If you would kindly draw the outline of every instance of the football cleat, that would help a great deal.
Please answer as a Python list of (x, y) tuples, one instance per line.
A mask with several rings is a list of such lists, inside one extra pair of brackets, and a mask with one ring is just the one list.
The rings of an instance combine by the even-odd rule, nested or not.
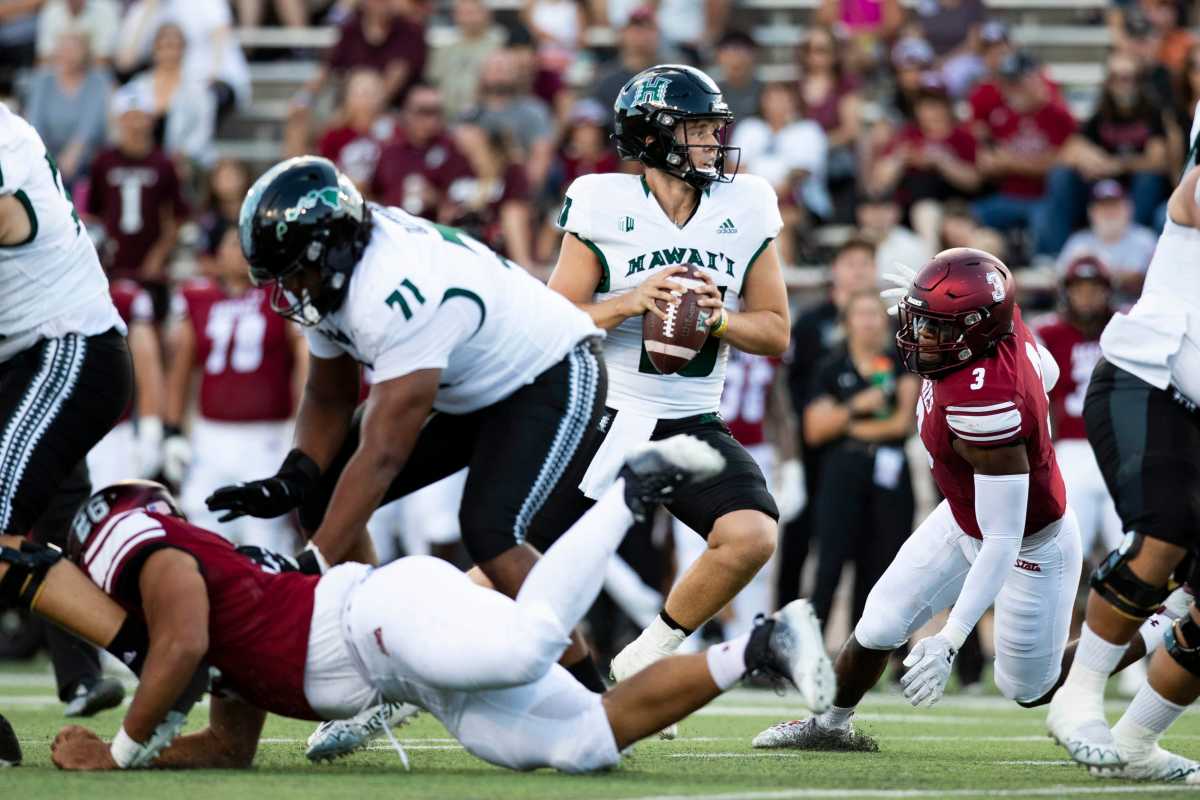
[(4, 717), (0, 714), (0, 768), (20, 766), (22, 758), (19, 742), (11, 725)]
[(617, 477), (625, 479), (625, 501), (637, 521), (645, 521), (659, 505), (670, 500), (676, 490), (684, 485), (713, 477), (725, 467), (725, 460), (715, 448), (693, 436), (684, 434), (639, 446), (629, 454)]
[(120, 681), (114, 678), (100, 678), (95, 684), (89, 685), (82, 683), (77, 687), (74, 694), (67, 703), (64, 712), (64, 716), (69, 718), (80, 717), (90, 717), (102, 711), (113, 708), (121, 704), (125, 697), (125, 690)]
[(1078, 692), (1072, 692), (1065, 686), (1058, 690), (1050, 704), (1046, 722), (1050, 737), (1065, 749), (1072, 760), (1089, 767), (1107, 768), (1123, 766), (1125, 762), (1118, 749), (1112, 734), (1104, 717), (1102, 707), (1088, 697), (1081, 698)]
[(1128, 779), (1133, 780), (1173, 782), (1200, 786), (1200, 763), (1168, 751), (1156, 745), (1142, 757), (1128, 757), (1126, 765), (1118, 767), (1089, 767), (1089, 772), (1096, 777)]
[(760, 672), (769, 676), (788, 680), (799, 690), (807, 706), (815, 713), (824, 712), (832, 705), (836, 684), (832, 663), (826, 652), (821, 628), (811, 604), (805, 598), (793, 601), (771, 616), (757, 619), (746, 650), (746, 662), (748, 673)]
[(348, 719), (327, 721), (320, 724), (307, 741), (306, 757), (314, 762), (342, 757), (363, 748), (372, 740), (394, 727), (405, 725), (418, 715), (421, 708), (407, 703), (393, 702), (371, 707)]
[(829, 728), (822, 726), (815, 715), (806, 719), (779, 723), (759, 733), (752, 741), (752, 746), (756, 748), (789, 748), (818, 751), (878, 752), (879, 748), (875, 739), (854, 729), (852, 725), (841, 728)]
[[(674, 654), (686, 637), (682, 632), (671, 630), (672, 641), (656, 644), (650, 640), (648, 630), (624, 648), (613, 659), (610, 666), (610, 678), (619, 682), (643, 670), (651, 664)], [(673, 740), (678, 736), (678, 723), (673, 723), (659, 732), (660, 739)]]

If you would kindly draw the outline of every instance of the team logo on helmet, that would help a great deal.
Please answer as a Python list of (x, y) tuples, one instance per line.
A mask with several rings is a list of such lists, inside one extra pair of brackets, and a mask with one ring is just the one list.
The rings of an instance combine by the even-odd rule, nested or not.
[(641, 82), (637, 88), (637, 93), (634, 101), (635, 105), (645, 104), (658, 105), (664, 104), (666, 92), (670, 84), (669, 80), (661, 77), (651, 77)]
[(988, 282), (992, 287), (992, 299), (996, 302), (1000, 302), (1004, 300), (1005, 296), (1005, 290), (1002, 277), (996, 272), (992, 271), (987, 273), (986, 278)]

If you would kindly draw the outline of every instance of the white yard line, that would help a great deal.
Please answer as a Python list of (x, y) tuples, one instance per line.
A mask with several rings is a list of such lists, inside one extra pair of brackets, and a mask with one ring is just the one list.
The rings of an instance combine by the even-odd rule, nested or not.
[(1074, 797), (1135, 795), (1157, 793), (1196, 792), (1195, 787), (1157, 784), (1126, 786), (1057, 786), (1016, 789), (834, 789), (807, 788), (711, 794), (659, 795), (621, 798), (621, 800), (830, 800), (868, 798), (884, 800), (911, 798), (1008, 797), (1016, 798), (1033, 797)]

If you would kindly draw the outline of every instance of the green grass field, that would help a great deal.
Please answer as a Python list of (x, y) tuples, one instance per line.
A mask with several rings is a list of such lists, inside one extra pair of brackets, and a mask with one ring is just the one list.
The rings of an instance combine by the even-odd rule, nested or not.
[[(553, 800), (569, 798), (670, 798), (703, 797), (715, 800), (785, 800), (789, 798), (1118, 797), (1172, 797), (1198, 789), (1096, 780), (1066, 761), (1064, 753), (1045, 737), (1042, 712), (1024, 710), (997, 697), (949, 697), (933, 711), (915, 712), (896, 694), (877, 692), (861, 707), (861, 726), (879, 739), (881, 751), (875, 754), (817, 754), (752, 750), (749, 739), (767, 724), (805, 713), (794, 693), (782, 698), (766, 691), (736, 690), (682, 724), (681, 738), (672, 742), (649, 741), (638, 745), (617, 770), (594, 776), (565, 776), (547, 770), (518, 774), (493, 768), (465, 753), (437, 722), (426, 716), (397, 732), (412, 761), (412, 772), (405, 772), (396, 753), (382, 739), (369, 750), (328, 765), (312, 766), (303, 758), (303, 744), (313, 725), (271, 717), (253, 771), (233, 772), (65, 774), (55, 769), (49, 761), (49, 743), (64, 721), (45, 664), (0, 666), (0, 710), (11, 720), (22, 741), (26, 763), (18, 769), (0, 771), (0, 799), (91, 800), (98, 798), (181, 800), (295, 800), (337, 798), (523, 798)], [(1187, 713), (1173, 729), (1164, 744), (1187, 755), (1200, 758), (1200, 713)], [(118, 729), (122, 713), (111, 710), (86, 723), (107, 739)], [(206, 711), (200, 707), (192, 714), (192, 726), (202, 726)], [(1109, 701), (1110, 716), (1115, 719), (1124, 702)]]

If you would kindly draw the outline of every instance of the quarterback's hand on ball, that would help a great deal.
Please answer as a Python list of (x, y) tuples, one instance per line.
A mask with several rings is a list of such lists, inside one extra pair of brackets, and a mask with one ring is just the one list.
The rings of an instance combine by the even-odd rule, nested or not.
[(624, 296), (627, 300), (623, 313), (629, 317), (639, 316), (648, 310), (665, 320), (667, 315), (654, 302), (659, 299), (668, 304), (677, 304), (681, 301), (675, 292), (682, 292), (683, 286), (673, 278), (687, 271), (687, 267), (677, 266), (667, 268), (643, 281), (638, 287)]
[(914, 707), (926, 707), (934, 705), (942, 697), (949, 678), (956, 651), (950, 641), (939, 633), (920, 640), (904, 660), (903, 665), (909, 668), (900, 680), (904, 695)]
[(111, 756), (110, 747), (90, 730), (77, 725), (68, 725), (61, 730), (51, 745), (52, 762), (62, 770), (111, 770), (119, 768)]
[[(719, 309), (723, 307), (724, 303), (718, 288), (710, 276), (702, 272), (696, 272), (703, 283), (699, 286), (694, 286), (689, 290), (699, 295), (697, 304), (702, 308), (711, 309)], [(706, 322), (711, 329), (719, 325), (723, 315), (718, 312), (709, 312)]]

